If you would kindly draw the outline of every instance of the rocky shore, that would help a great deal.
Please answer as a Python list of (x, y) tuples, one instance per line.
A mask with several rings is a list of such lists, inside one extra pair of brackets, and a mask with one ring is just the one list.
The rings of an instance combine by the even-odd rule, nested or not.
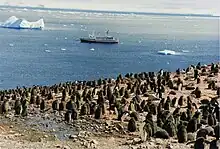
[(0, 91), (0, 115), (1, 119), (0, 126), (0, 148), (39, 148), (44, 149), (55, 148), (78, 149), (85, 148), (116, 149), (139, 149), (143, 148), (152, 149), (164, 148), (173, 149), (190, 148), (201, 149), (205, 148), (216, 149), (220, 148), (219, 133), (220, 123), (220, 78), (219, 74), (220, 64), (201, 65), (199, 62), (196, 66), (192, 65), (185, 69), (177, 69), (176, 72), (169, 72), (162, 70), (158, 72), (143, 72), (134, 74), (129, 73), (124, 76), (120, 75), (115, 79), (110, 78), (91, 81), (83, 81), (62, 83), (51, 86), (34, 86), (26, 89), (26, 87)]

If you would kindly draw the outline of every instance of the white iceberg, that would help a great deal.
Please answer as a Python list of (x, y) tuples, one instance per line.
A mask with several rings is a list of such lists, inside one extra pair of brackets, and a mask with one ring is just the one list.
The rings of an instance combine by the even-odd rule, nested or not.
[(9, 19), (2, 23), (0, 23), (0, 27), (6, 28), (21, 29), (40, 29), (40, 30), (44, 28), (45, 27), (44, 22), (44, 21), (45, 20), (41, 19), (35, 22), (30, 22), (24, 19), (20, 19), (14, 16), (10, 17)]
[(169, 50), (161, 50), (163, 51), (158, 51), (158, 54), (165, 55), (175, 55), (177, 53), (175, 51)]

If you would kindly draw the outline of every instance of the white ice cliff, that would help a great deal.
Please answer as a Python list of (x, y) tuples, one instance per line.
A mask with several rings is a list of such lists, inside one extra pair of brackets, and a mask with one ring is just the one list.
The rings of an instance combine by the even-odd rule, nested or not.
[(44, 21), (45, 20), (41, 19), (35, 22), (30, 22), (24, 19), (20, 19), (14, 16), (11, 17), (4, 22), (2, 23), (0, 23), (0, 27), (6, 28), (21, 29), (43, 29), (45, 27), (44, 22)]

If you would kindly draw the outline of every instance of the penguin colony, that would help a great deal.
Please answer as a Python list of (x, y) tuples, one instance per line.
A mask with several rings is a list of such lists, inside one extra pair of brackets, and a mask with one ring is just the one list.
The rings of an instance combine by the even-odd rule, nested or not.
[[(220, 88), (218, 83), (219, 64), (203, 65), (199, 63), (195, 66), (191, 65), (186, 69), (182, 70), (178, 69), (173, 73), (161, 70), (157, 73), (152, 72), (132, 73), (127, 73), (125, 76), (119, 75), (116, 80), (112, 79), (101, 79), (93, 81), (88, 81), (70, 82), (62, 83), (51, 86), (34, 86), (30, 88), (25, 87), (0, 91), (0, 113), (3, 115), (12, 112), (18, 116), (27, 117), (31, 106), (36, 106), (43, 114), (49, 111), (58, 112), (63, 112), (63, 120), (70, 123), (79, 119), (83, 116), (89, 116), (97, 120), (104, 119), (108, 116), (112, 115), (114, 121), (126, 123), (127, 132), (134, 133), (140, 131), (141, 135), (142, 141), (146, 141), (152, 137), (166, 139), (172, 137), (177, 139), (179, 143), (194, 144), (194, 149), (203, 149), (208, 146), (212, 149), (220, 149), (219, 135), (220, 130), (220, 106), (218, 101), (220, 100)], [(202, 82), (204, 82), (205, 90), (211, 90), (216, 93), (211, 97), (201, 98), (203, 93), (198, 86)], [(180, 93), (185, 91), (190, 91), (188, 97)], [(138, 128), (140, 123), (144, 124), (142, 129)], [(208, 136), (213, 137), (212, 141), (207, 140)], [(140, 119), (140, 115), (144, 115), (144, 120)], [(190, 82), (188, 85), (186, 82)]]

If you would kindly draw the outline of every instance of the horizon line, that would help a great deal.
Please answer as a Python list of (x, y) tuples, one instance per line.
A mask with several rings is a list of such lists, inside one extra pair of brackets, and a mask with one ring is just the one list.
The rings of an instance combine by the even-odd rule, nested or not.
[(53, 8), (49, 7), (31, 6), (25, 6), (7, 5), (0, 5), (0, 8), (16, 8), (25, 9), (40, 10), (47, 10), (56, 11), (60, 11), (81, 12), (87, 12), (104, 13), (113, 13), (130, 14), (147, 15), (165, 15), (182, 16), (200, 17), (220, 17), (220, 15), (207, 14), (193, 13), (172, 13), (154, 12), (139, 12), (129, 11), (107, 10), (99, 10), (93, 9), (95, 10), (89, 9), (85, 9), (67, 8)]

